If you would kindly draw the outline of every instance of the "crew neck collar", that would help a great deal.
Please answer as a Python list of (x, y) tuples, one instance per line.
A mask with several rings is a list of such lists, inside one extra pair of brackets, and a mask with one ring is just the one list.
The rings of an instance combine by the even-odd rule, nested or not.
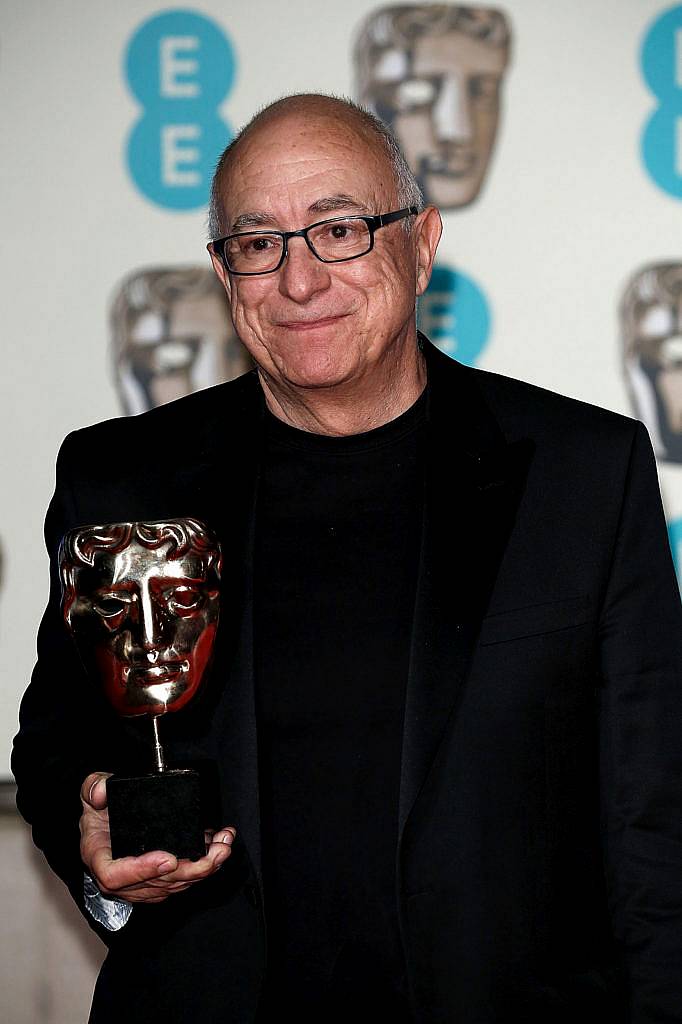
[(350, 435), (333, 436), (306, 431), (286, 423), (274, 415), (267, 407), (264, 400), (265, 429), (267, 438), (278, 443), (301, 450), (334, 453), (343, 453), (369, 450), (399, 441), (417, 429), (422, 424), (426, 417), (428, 384), (413, 404), (400, 415), (384, 424), (367, 431)]

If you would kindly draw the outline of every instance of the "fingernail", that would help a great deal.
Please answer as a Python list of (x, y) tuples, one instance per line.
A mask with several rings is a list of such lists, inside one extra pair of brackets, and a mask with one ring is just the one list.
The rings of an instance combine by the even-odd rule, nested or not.
[(167, 859), (159, 863), (158, 868), (161, 871), (167, 871), (172, 869), (174, 865), (174, 861)]
[(92, 797), (95, 786), (96, 787), (99, 780), (95, 780), (91, 785), (89, 790), (88, 797), (88, 803), (92, 803)]

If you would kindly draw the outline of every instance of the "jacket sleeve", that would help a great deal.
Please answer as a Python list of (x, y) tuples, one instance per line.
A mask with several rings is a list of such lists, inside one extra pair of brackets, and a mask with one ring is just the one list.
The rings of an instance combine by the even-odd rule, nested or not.
[(17, 805), (24, 818), (31, 824), (34, 842), (44, 853), (51, 867), (65, 883), (89, 924), (105, 939), (108, 935), (84, 909), (84, 870), (79, 851), (80, 787), (86, 775), (92, 770), (108, 770), (98, 760), (98, 728), (92, 692), (73, 642), (62, 621), (58, 553), (60, 539), (78, 521), (69, 480), (69, 453), (73, 443), (71, 435), (65, 441), (58, 456), (55, 492), (49, 507), (45, 523), (45, 539), (50, 559), (50, 587), (48, 603), (38, 633), (38, 657), (30, 683), (21, 702), (18, 733), (13, 742), (12, 768), (17, 784)]
[(601, 790), (605, 864), (614, 933), (622, 948), (629, 980), (632, 1024), (678, 1024), (682, 1019), (682, 614), (658, 487), (655, 462), (646, 430), (638, 423), (633, 440), (619, 523), (601, 619)]

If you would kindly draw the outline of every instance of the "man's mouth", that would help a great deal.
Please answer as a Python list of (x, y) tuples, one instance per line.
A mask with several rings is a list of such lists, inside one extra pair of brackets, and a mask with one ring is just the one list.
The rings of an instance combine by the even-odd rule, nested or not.
[(301, 319), (280, 321), (275, 325), (286, 330), (297, 331), (309, 331), (323, 328), (337, 323), (348, 314), (337, 314), (339, 315), (306, 319)]

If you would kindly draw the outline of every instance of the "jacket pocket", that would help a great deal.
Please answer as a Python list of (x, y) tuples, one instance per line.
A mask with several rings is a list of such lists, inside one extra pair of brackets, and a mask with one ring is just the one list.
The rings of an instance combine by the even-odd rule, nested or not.
[(483, 619), (479, 642), (483, 646), (573, 628), (594, 621), (595, 611), (589, 597), (586, 595), (578, 597), (542, 603), (502, 612), (488, 616)]

